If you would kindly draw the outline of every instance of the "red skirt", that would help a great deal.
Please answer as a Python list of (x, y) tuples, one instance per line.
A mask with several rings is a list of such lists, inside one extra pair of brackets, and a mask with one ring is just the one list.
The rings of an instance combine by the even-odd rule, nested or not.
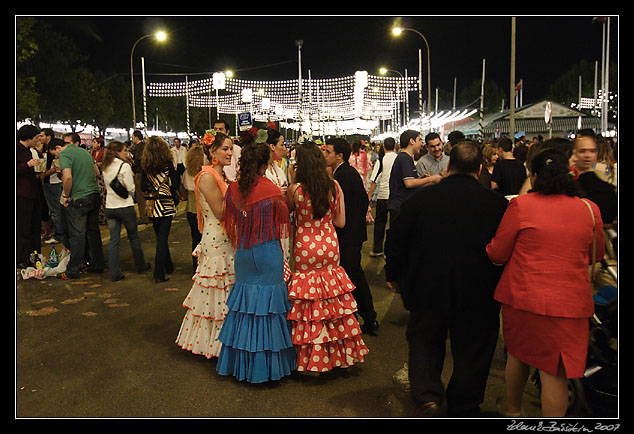
[(586, 365), (589, 341), (589, 318), (569, 318), (545, 316), (515, 309), (508, 305), (502, 304), (503, 333), (506, 347), (509, 353), (522, 362), (552, 375), (557, 376), (559, 361), (563, 361), (567, 378), (579, 378), (583, 377)]

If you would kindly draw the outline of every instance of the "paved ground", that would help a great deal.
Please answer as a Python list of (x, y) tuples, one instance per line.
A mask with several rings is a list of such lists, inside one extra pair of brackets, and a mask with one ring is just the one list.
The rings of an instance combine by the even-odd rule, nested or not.
[[(318, 376), (296, 373), (277, 382), (257, 385), (246, 384), (215, 374), (216, 361), (184, 351), (174, 343), (185, 311), (181, 304), (191, 287), (191, 242), (188, 223), (182, 213), (174, 221), (170, 237), (170, 248), (176, 269), (168, 282), (156, 284), (151, 281), (151, 272), (141, 275), (134, 274), (128, 240), (122, 239), (122, 269), (127, 278), (115, 283), (110, 282), (108, 275), (83, 274), (80, 279), (68, 281), (56, 278), (16, 280), (16, 309), (15, 416), (19, 418), (261, 418), (408, 418), (413, 408), (403, 385), (393, 379), (406, 360), (407, 348), (404, 333), (408, 316), (398, 295), (393, 294), (385, 285), (382, 258), (369, 258), (370, 241), (364, 244), (363, 263), (372, 291), (381, 326), (379, 337), (363, 336), (370, 352), (364, 363), (348, 369), (340, 369)], [(485, 417), (497, 418), (495, 401), (504, 391), (504, 352), (501, 340), (493, 364), (482, 410)], [(528, 417), (540, 416), (538, 392), (533, 385), (527, 385), (524, 408)], [(150, 225), (140, 232), (146, 258), (153, 263), (154, 235)], [(447, 357), (445, 381), (451, 368), (451, 357)], [(104, 238), (107, 244), (107, 227), (102, 227)], [(496, 419), (506, 426), (510, 421)]]

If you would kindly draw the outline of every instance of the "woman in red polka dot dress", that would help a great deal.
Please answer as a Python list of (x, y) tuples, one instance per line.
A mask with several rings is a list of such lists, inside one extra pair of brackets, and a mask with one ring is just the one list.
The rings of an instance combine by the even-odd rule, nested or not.
[(340, 227), (345, 224), (345, 211), (343, 194), (337, 182), (328, 175), (326, 163), (320, 150), (314, 143), (298, 145), (296, 157), (297, 161), (296, 171), (291, 169), (291, 185), (287, 193), (288, 208), (295, 211), (294, 253), (294, 272), (289, 288), (289, 298), (292, 307), (287, 318), (292, 321), (292, 339), (297, 351), (297, 371), (325, 372), (337, 367), (348, 367), (358, 362), (362, 362), (369, 351), (361, 337), (361, 330), (355, 314), (357, 306), (351, 292), (355, 288), (339, 261), (339, 248), (335, 225)]

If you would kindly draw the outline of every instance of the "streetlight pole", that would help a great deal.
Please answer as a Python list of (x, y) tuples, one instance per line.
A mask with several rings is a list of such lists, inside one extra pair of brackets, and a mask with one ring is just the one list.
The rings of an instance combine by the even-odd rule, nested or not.
[[(400, 111), (401, 86), (401, 81), (405, 82), (404, 83), (404, 91), (405, 97), (407, 94), (407, 84), (403, 74), (400, 73), (400, 71), (391, 69), (384, 68), (380, 68), (379, 72), (381, 75), (385, 75), (390, 72), (393, 72), (399, 75), (401, 79), (397, 84), (397, 102), (396, 100), (397, 108), (397, 118), (398, 122), (397, 127), (400, 127), (401, 122), (403, 119), (404, 125), (408, 124), (402, 117)], [(404, 111), (407, 110), (406, 98), (404, 98), (404, 104), (406, 107)], [(407, 69), (405, 72), (407, 73)]]
[[(430, 70), (431, 72), (430, 65), (430, 50), (428, 42), (424, 35), (415, 29), (395, 27), (393, 30), (393, 34), (397, 36), (405, 30), (414, 32), (421, 37), (424, 41), (426, 46), (427, 52), (427, 64), (428, 98), (427, 103), (428, 109), (428, 113), (431, 113), (431, 82), (430, 75), (431, 77)], [(420, 63), (418, 68), (421, 69)]]
[(145, 35), (136, 40), (132, 47), (130, 57), (131, 82), (132, 100), (133, 129), (137, 128), (136, 127), (136, 118), (134, 88), (133, 56), (134, 52), (137, 45), (140, 41), (149, 37), (155, 36), (158, 41), (162, 41), (166, 39), (166, 34), (163, 32), (157, 32), (159, 33)]

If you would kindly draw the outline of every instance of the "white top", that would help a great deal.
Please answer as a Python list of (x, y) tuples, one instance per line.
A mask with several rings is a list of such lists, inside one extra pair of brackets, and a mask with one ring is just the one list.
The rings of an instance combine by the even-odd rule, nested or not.
[(276, 185), (281, 188), (281, 187), (288, 186), (288, 182), (286, 176), (284, 172), (277, 164), (273, 162), (273, 163), (268, 165), (267, 170), (266, 168), (265, 176), (270, 180)]
[(397, 157), (397, 153), (392, 151), (387, 151), (382, 160), (383, 167), (381, 173), (378, 174), (379, 167), (380, 165), (378, 160), (375, 162), (372, 174), (370, 179), (377, 184), (377, 199), (389, 199), (389, 181), (390, 175), (394, 161)]
[(188, 151), (186, 147), (182, 145), (178, 148), (175, 146), (171, 148), (171, 151), (173, 155), (174, 166), (176, 167), (179, 164), (184, 164), (186, 159), (186, 156)]
[[(109, 209), (134, 206), (134, 200), (133, 198), (135, 190), (134, 176), (130, 164), (124, 162), (117, 157), (113, 161), (103, 172), (103, 176), (107, 191), (106, 198), (106, 203), (105, 207)], [(120, 197), (110, 186), (111, 182), (117, 174), (121, 165), (123, 165), (118, 176), (119, 181), (126, 187), (129, 193), (128, 197), (125, 199)]]
[(235, 181), (237, 176), (237, 172), (239, 168), (239, 164), (238, 164), (241, 153), (241, 147), (234, 144), (233, 146), (231, 164), (227, 166), (224, 166), (224, 170), (225, 174), (230, 181)]

